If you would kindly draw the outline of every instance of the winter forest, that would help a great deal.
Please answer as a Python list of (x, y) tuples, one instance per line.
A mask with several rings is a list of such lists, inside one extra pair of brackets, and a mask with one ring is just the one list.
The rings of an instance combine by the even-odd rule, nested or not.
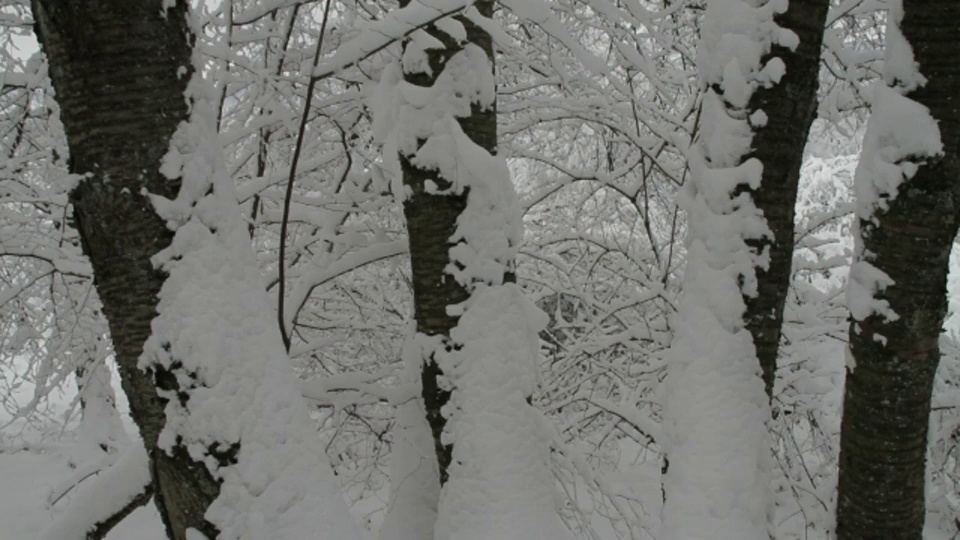
[(579, 540), (960, 539), (960, 312), (960, 258), (950, 258), (960, 223), (960, 2), (953, 0), (0, 0), (0, 540)]

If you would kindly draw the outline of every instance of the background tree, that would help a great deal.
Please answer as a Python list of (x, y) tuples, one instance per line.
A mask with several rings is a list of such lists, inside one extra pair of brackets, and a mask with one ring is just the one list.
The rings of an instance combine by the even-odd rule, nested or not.
[(766, 61), (777, 58), (784, 64), (784, 73), (778, 84), (760, 88), (752, 95), (748, 110), (762, 110), (766, 116), (766, 122), (756, 125), (751, 156), (763, 163), (763, 175), (759, 188), (750, 190), (754, 203), (761, 212), (772, 234), (750, 242), (758, 253), (766, 252), (769, 259), (767, 268), (757, 268), (757, 294), (745, 296), (746, 310), (744, 318), (754, 341), (768, 396), (772, 399), (785, 303), (789, 292), (794, 249), (795, 206), (802, 162), (811, 125), (816, 116), (820, 70), (821, 47), (830, 0), (791, 0), (786, 11), (773, 18), (779, 26), (794, 33), (798, 39), (794, 47), (773, 45)]

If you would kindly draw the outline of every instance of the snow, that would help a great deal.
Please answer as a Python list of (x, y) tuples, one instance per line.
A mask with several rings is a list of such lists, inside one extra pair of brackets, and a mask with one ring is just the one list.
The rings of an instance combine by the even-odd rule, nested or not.
[(942, 153), (942, 145), (938, 126), (927, 108), (903, 95), (895, 89), (878, 82), (873, 91), (872, 112), (864, 138), (863, 147), (854, 182), (858, 218), (870, 220), (876, 210), (886, 210), (890, 201), (896, 197), (900, 185), (914, 175), (919, 164)]
[(786, 11), (787, 0), (771, 0), (758, 7), (752, 2), (741, 0), (709, 0), (702, 30), (697, 64), (701, 79), (722, 88), (724, 98), (735, 107), (745, 107), (752, 93), (756, 88), (778, 82), (783, 73), (783, 61), (775, 57), (765, 65), (761, 65), (761, 58), (776, 44), (795, 50), (799, 42), (796, 33), (780, 27), (773, 20), (774, 15)]
[[(182, 189), (175, 200), (152, 196), (156, 210), (176, 232), (171, 245), (155, 257), (155, 264), (169, 274), (159, 295), (158, 313), (139, 364), (143, 370), (167, 370), (176, 376), (178, 390), (165, 390), (167, 422), (158, 443), (167, 452), (179, 443), (221, 483), (219, 495), (204, 516), (221, 531), (220, 539), (303, 539), (323, 530), (333, 538), (351, 539), (361, 537), (343, 499), (283, 349), (270, 298), (262, 286), (263, 281), (213, 127), (212, 100), (205, 92), (204, 81), (196, 75), (187, 93), (192, 99), (192, 118), (177, 129), (160, 171), (168, 177), (182, 179)], [(213, 451), (224, 451), (240, 446), (234, 462), (215, 459)]]
[(466, 29), (460, 21), (452, 18), (445, 18), (437, 21), (433, 24), (436, 28), (445, 33), (458, 43), (466, 42), (467, 36)]
[(744, 295), (757, 295), (756, 270), (769, 264), (765, 253), (755, 253), (745, 241), (772, 235), (748, 192), (733, 196), (739, 186), (759, 188), (764, 165), (755, 159), (744, 160), (751, 150), (753, 127), (766, 122), (766, 113), (745, 109), (754, 90), (776, 84), (784, 73), (784, 62), (774, 57), (764, 65), (761, 60), (775, 44), (795, 49), (798, 36), (776, 25), (773, 16), (786, 10), (786, 1), (775, 0), (761, 4), (739, 0), (708, 0), (698, 55), (699, 77), (708, 86), (703, 99), (700, 139), (686, 152), (692, 180), (684, 187), (678, 202), (688, 215), (687, 262), (675, 325), (676, 333), (668, 355), (668, 370), (663, 399), (663, 447), (670, 464), (664, 479), (665, 501), (659, 538), (666, 540), (767, 540), (772, 507), (771, 475), (772, 457), (767, 427), (770, 411), (753, 342), (744, 322)]
[(875, 295), (895, 283), (888, 275), (867, 261), (869, 257), (861, 250), (859, 254), (860, 258), (851, 265), (846, 291), (847, 306), (853, 319), (861, 322), (874, 313), (881, 315), (888, 321), (892, 322), (899, 318), (897, 314), (893, 312), (886, 300), (877, 299)]
[(129, 445), (117, 461), (103, 470), (95, 479), (80, 485), (65, 512), (58, 516), (52, 525), (39, 536), (43, 540), (85, 540), (87, 532), (114, 515), (146, 490), (150, 483), (150, 478), (147, 456), (141, 441)]
[(435, 536), (436, 540), (529, 539), (560, 539), (569, 536), (557, 516), (554, 497), (554, 479), (546, 462), (553, 431), (540, 412), (526, 403), (536, 384), (539, 349), (538, 332), (546, 327), (547, 317), (513, 283), (499, 286), (480, 286), (468, 301), (468, 306), (450, 336), (457, 345), (452, 352), (439, 354), (441, 369), (456, 382), (453, 396), (445, 414), (450, 420), (447, 436), (454, 443), (450, 479), (443, 491)]
[(521, 19), (537, 25), (545, 32), (560, 42), (577, 59), (581, 66), (593, 74), (602, 77), (609, 74), (610, 70), (603, 59), (583, 47), (571, 34), (560, 19), (556, 17), (547, 3), (542, 0), (503, 0), (499, 2)]
[[(4, 480), (0, 496), (0, 521), (3, 525), (2, 537), (13, 539), (30, 539), (43, 538), (44, 531), (52, 528), (55, 521), (66, 512), (70, 513), (75, 501), (87, 507), (110, 503), (112, 498), (93, 494), (93, 490), (85, 490), (83, 483), (78, 489), (83, 490), (84, 498), (93, 497), (94, 501), (79, 501), (80, 491), (71, 491), (53, 508), (49, 507), (46, 499), (51, 487), (65, 477), (71, 476), (73, 471), (68, 464), (70, 447), (46, 447), (41, 451), (0, 451), (0, 475)], [(136, 510), (107, 536), (107, 540), (165, 540), (166, 536), (157, 511), (152, 502)], [(83, 528), (70, 531), (73, 535), (82, 534)], [(92, 478), (87, 482), (98, 481)]]
[(888, 0), (887, 7), (888, 22), (885, 37), (884, 80), (890, 87), (900, 87), (903, 92), (909, 92), (925, 84), (927, 79), (919, 72), (919, 67), (915, 61), (912, 48), (901, 31), (899, 26), (904, 16), (903, 0)]
[[(682, 304), (676, 344), (672, 348), (666, 400), (664, 404), (666, 447), (670, 465), (664, 483), (666, 500), (660, 539), (767, 539), (767, 506), (772, 499), (769, 480), (769, 443), (766, 428), (769, 412), (750, 333), (743, 329), (734, 333), (724, 327), (710, 309)], [(677, 395), (676, 387), (684, 390), (683, 395)], [(720, 279), (720, 272), (709, 272)]]
[[(408, 250), (407, 241), (388, 241), (364, 247), (343, 256), (335, 260), (322, 254), (318, 255), (316, 263), (299, 277), (292, 288), (286, 304), (285, 323), (286, 328), (292, 328), (295, 316), (306, 302), (311, 292), (316, 288), (352, 270), (379, 260), (385, 259), (406, 253)], [(291, 356), (296, 356), (304, 351), (291, 351)]]

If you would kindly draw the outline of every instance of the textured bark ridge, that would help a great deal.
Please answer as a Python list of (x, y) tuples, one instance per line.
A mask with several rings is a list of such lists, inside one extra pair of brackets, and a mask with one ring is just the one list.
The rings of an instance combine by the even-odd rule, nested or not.
[(855, 368), (847, 374), (841, 435), (837, 530), (839, 539), (921, 539), (925, 516), (925, 461), (932, 386), (940, 355), (938, 341), (947, 308), (946, 281), (950, 251), (960, 220), (960, 73), (956, 49), (960, 4), (953, 0), (903, 0), (905, 15), (900, 28), (914, 50), (914, 57), (928, 83), (907, 96), (927, 107), (939, 124), (944, 157), (920, 168), (914, 177), (903, 184), (888, 210), (876, 211), (877, 224), (861, 221), (864, 248), (876, 256), (871, 262), (895, 282), (879, 295), (900, 318), (890, 323), (878, 314), (850, 326), (850, 346)]
[[(418, 333), (449, 338), (451, 329), (456, 326), (458, 318), (447, 314), (447, 306), (461, 303), (469, 297), (469, 292), (444, 269), (450, 264), (449, 249), (454, 245), (449, 241), (456, 229), (457, 219), (467, 205), (468, 189), (459, 194), (431, 194), (426, 191), (425, 182), (431, 179), (441, 191), (451, 187), (435, 171), (419, 169), (401, 155), (404, 184), (409, 190), (404, 206), (410, 246), (415, 312)], [(441, 411), (450, 398), (450, 389), (443, 387), (443, 372), (433, 359), (425, 361), (422, 372), (422, 394), (437, 453), (441, 483), (445, 483), (452, 455), (452, 446), (442, 442), (441, 437), (446, 421)], [(474, 103), (470, 117), (458, 119), (463, 131), (477, 144), (492, 154), (496, 154), (496, 111), (494, 106), (483, 111)], [(427, 50), (431, 73), (404, 74), (405, 81), (418, 86), (431, 86), (442, 72), (446, 61), (462, 49), (449, 35), (430, 26), (426, 31), (444, 44), (444, 48)], [(492, 41), (488, 34), (463, 16), (456, 18), (467, 30), (467, 43), (478, 45), (493, 59)], [(474, 6), (486, 17), (492, 17), (493, 1), (478, 1)], [(401, 2), (402, 7), (409, 2)]]
[(753, 338), (767, 393), (772, 398), (785, 301), (789, 287), (794, 246), (795, 205), (804, 149), (812, 122), (816, 115), (818, 100), (819, 62), (825, 21), (829, 5), (829, 0), (790, 0), (788, 10), (774, 19), (778, 25), (797, 34), (800, 43), (795, 52), (776, 44), (767, 58), (779, 57), (787, 69), (780, 82), (767, 89), (761, 88), (754, 93), (749, 104), (749, 110), (764, 110), (768, 119), (766, 125), (755, 130), (753, 150), (746, 158), (758, 158), (764, 166), (761, 187), (751, 191), (753, 202), (762, 212), (775, 238), (749, 242), (760, 252), (769, 251), (769, 269), (757, 268), (758, 296), (744, 298), (747, 308), (744, 319)]
[(83, 247), (94, 268), (96, 286), (109, 324), (124, 391), (149, 454), (156, 501), (170, 538), (183, 539), (189, 526), (214, 539), (216, 531), (203, 517), (209, 503), (216, 497), (220, 487), (202, 464), (194, 463), (182, 449), (170, 455), (156, 449), (157, 438), (164, 425), (164, 400), (159, 397), (154, 378), (136, 367), (156, 313), (157, 295), (166, 276), (153, 267), (150, 258), (168, 245), (173, 235), (153, 210), (142, 189), (174, 199), (180, 185), (159, 174), (160, 161), (168, 149), (170, 138), (181, 121), (188, 117), (184, 91), (191, 72), (191, 39), (186, 19), (188, 6), (183, 0), (166, 10), (164, 0), (33, 0), (37, 33), (46, 56), (69, 146), (71, 172), (88, 176), (69, 193)]

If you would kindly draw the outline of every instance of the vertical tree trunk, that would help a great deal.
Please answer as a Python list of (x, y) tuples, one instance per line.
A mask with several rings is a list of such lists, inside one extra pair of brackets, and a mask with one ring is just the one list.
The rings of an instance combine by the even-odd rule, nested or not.
[[(404, 185), (410, 190), (403, 204), (409, 237), (415, 314), (417, 332), (429, 336), (440, 336), (446, 344), (459, 318), (448, 313), (448, 306), (463, 303), (469, 296), (468, 290), (445, 270), (451, 263), (449, 251), (454, 244), (451, 238), (455, 234), (458, 218), (466, 207), (469, 189), (456, 193), (428, 193), (425, 182), (432, 181), (441, 192), (452, 186), (433, 170), (419, 168), (401, 155)], [(443, 372), (434, 358), (426, 359), (422, 370), (422, 395), (437, 454), (441, 485), (447, 481), (453, 446), (443, 442), (441, 437), (446, 421), (441, 411), (450, 398), (451, 391), (442, 384)], [(465, 18), (457, 17), (467, 30), (467, 41), (458, 44), (447, 34), (431, 26), (426, 31), (444, 44), (444, 48), (427, 50), (430, 72), (404, 73), (405, 81), (418, 86), (431, 86), (443, 71), (445, 62), (469, 43), (477, 45), (493, 58), (492, 42), (489, 34)], [(496, 107), (482, 109), (474, 103), (471, 116), (457, 119), (464, 132), (478, 145), (490, 153), (496, 153)], [(486, 0), (475, 3), (478, 11), (487, 18), (492, 16), (494, 2)]]
[(785, 74), (778, 84), (757, 90), (752, 96), (749, 110), (763, 110), (767, 117), (766, 125), (756, 128), (752, 151), (747, 157), (759, 158), (764, 168), (760, 188), (751, 191), (754, 203), (762, 212), (774, 237), (755, 240), (749, 243), (760, 252), (768, 248), (769, 268), (757, 268), (758, 295), (745, 297), (746, 309), (744, 319), (754, 341), (768, 396), (772, 398), (785, 301), (789, 289), (794, 243), (795, 204), (805, 144), (817, 110), (820, 53), (829, 0), (790, 0), (787, 11), (774, 18), (778, 25), (796, 33), (800, 43), (794, 51), (780, 45), (774, 45), (767, 58), (779, 57), (785, 64)]
[[(663, 408), (665, 453), (661, 539), (759, 540), (769, 538), (771, 448), (766, 426), (785, 294), (792, 253), (793, 209), (800, 160), (815, 104), (818, 58), (826, 1), (790, 2), (788, 13), (777, 15), (775, 1), (707, 0), (698, 50), (698, 71), (705, 86), (698, 137), (687, 152), (691, 176), (678, 201), (688, 215), (687, 260), (676, 316), (675, 333), (667, 358), (668, 370)], [(772, 263), (766, 273), (760, 273), (767, 256)]]
[(169, 243), (173, 234), (141, 193), (142, 189), (174, 199), (180, 185), (162, 176), (158, 167), (176, 127), (188, 117), (184, 92), (192, 70), (190, 34), (187, 25), (187, 3), (181, 0), (168, 9), (164, 0), (34, 0), (33, 9), (38, 37), (49, 60), (50, 71), (70, 150), (70, 172), (87, 176), (69, 193), (84, 251), (94, 267), (97, 289), (109, 324), (124, 391), (150, 457), (155, 499), (170, 537), (182, 539), (190, 526), (214, 538), (216, 532), (204, 518), (205, 509), (218, 493), (219, 486), (202, 464), (194, 463), (187, 455), (168, 455), (157, 449), (157, 438), (164, 425), (164, 400), (159, 397), (154, 380), (137, 366), (156, 314), (157, 296), (165, 277), (149, 260)]
[[(960, 222), (960, 64), (956, 52), (960, 3), (950, 0), (903, 0), (902, 35), (913, 48), (914, 58), (927, 83), (905, 95), (926, 108), (939, 125), (943, 154), (938, 157), (907, 155), (894, 163), (912, 162), (920, 166), (914, 176), (905, 178), (897, 191), (873, 215), (859, 221), (863, 250), (861, 260), (886, 273), (891, 282), (874, 295), (877, 300), (887, 302), (895, 318), (875, 311), (864, 317), (854, 313), (849, 336), (853, 366), (848, 366), (841, 435), (837, 530), (839, 539), (921, 539), (925, 517), (925, 463), (932, 386), (940, 355), (938, 342), (947, 308), (946, 283), (950, 250)], [(897, 24), (893, 10), (888, 18), (888, 25)], [(894, 133), (910, 127), (898, 125), (892, 128)]]
[[(437, 479), (443, 481), (432, 537), (438, 540), (518, 540), (530, 538), (571, 538), (556, 510), (555, 478), (548, 463), (554, 433), (545, 426), (546, 420), (530, 404), (540, 357), (539, 335), (548, 320), (514, 282), (514, 261), (522, 236), (522, 214), (506, 161), (496, 156), (496, 92), (492, 42), (481, 19), (492, 17), (493, 1), (475, 2), (468, 13), (434, 23), (429, 38), (415, 33), (405, 45), (402, 61), (385, 69), (376, 93), (375, 129), (388, 151), (399, 153), (413, 270), (417, 334), (407, 340), (405, 356), (422, 374), (425, 410), (439, 464)], [(422, 5), (410, 4), (406, 16), (431, 14)], [(429, 508), (417, 518), (429, 519)]]

